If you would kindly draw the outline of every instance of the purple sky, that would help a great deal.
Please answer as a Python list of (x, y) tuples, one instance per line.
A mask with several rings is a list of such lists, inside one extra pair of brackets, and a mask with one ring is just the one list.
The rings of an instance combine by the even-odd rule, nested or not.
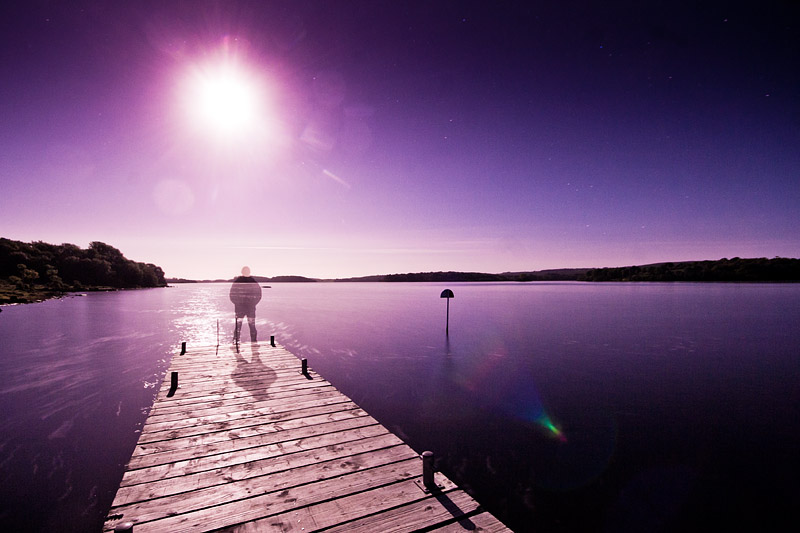
[[(171, 276), (195, 278), (232, 277), (247, 263), (258, 276), (294, 274), (323, 277), (447, 270), (496, 272), (584, 266), (608, 266), (725, 257), (800, 256), (800, 27), (792, 2), (711, 3), (649, 2), (122, 2), (6, 2), (0, 12), (0, 236), (26, 241), (69, 242), (85, 247), (94, 239), (109, 243), (134, 260), (157, 263)], [(237, 69), (260, 107), (245, 109), (249, 122), (227, 137), (197, 115), (197, 80), (214, 78), (221, 64)]]

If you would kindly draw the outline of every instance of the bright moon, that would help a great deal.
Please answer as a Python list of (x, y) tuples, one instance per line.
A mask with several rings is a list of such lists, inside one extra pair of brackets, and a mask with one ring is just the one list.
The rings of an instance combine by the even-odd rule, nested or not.
[(256, 107), (256, 98), (251, 87), (234, 73), (226, 74), (216, 79), (203, 79), (199, 88), (198, 111), (203, 119), (210, 125), (219, 127), (222, 131), (233, 131), (245, 125), (252, 117)]
[(263, 114), (263, 90), (257, 80), (235, 65), (221, 64), (194, 69), (187, 82), (185, 103), (189, 114), (197, 128), (206, 131), (223, 140), (233, 140), (252, 135), (263, 126), (266, 118)]

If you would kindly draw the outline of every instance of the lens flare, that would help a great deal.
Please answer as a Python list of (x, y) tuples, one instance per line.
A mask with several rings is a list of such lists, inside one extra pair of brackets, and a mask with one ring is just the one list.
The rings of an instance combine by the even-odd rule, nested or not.
[(535, 421), (539, 424), (546, 429), (555, 437), (562, 442), (567, 442), (566, 436), (563, 433), (552, 421), (546, 414), (543, 414)]
[[(484, 397), (511, 418), (535, 424), (545, 430), (546, 434), (563, 443), (567, 442), (566, 435), (553, 421), (545, 409), (536, 386), (534, 377), (527, 370), (520, 367), (516, 359), (509, 357), (508, 351), (502, 340), (486, 340), (486, 345), (477, 348), (487, 355), (475, 356), (468, 371), (461, 375), (458, 380), (465, 389), (474, 392), (480, 391)], [(527, 379), (519, 379), (522, 375), (527, 375)]]
[(529, 422), (536, 424), (545, 430), (547, 435), (555, 438), (561, 442), (567, 443), (567, 439), (563, 432), (552, 420), (545, 410), (534, 384), (531, 382), (524, 390), (516, 391), (509, 405), (513, 406), (513, 414)]

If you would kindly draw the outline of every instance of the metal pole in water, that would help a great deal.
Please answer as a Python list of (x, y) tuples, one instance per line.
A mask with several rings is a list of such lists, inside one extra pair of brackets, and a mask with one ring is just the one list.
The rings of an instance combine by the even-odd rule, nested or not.
[(446, 289), (441, 292), (440, 298), (447, 298), (447, 308), (446, 335), (449, 335), (449, 299), (454, 297), (453, 291), (449, 289)]
[(219, 346), (219, 319), (217, 319), (217, 346)]

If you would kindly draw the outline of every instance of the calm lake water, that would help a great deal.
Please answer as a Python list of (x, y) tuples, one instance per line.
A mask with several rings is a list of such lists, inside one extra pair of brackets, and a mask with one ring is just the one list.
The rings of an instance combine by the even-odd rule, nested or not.
[[(800, 349), (800, 284), (585, 284), (581, 283), (453, 284), (273, 284), (258, 307), (258, 328), (262, 341), (272, 335), (418, 451), (434, 450), (441, 469), (516, 531), (578, 531), (769, 530), (793, 515), (800, 500)], [(99, 531), (161, 379), (180, 344), (216, 344), (219, 319), (221, 343), (231, 342), (233, 320), (227, 284), (192, 284), (163, 289), (93, 294), (30, 305), (5, 307), (0, 314), (0, 528), (4, 531)], [(452, 288), (449, 336), (445, 336), (445, 301), (438, 297), (443, 288)]]

